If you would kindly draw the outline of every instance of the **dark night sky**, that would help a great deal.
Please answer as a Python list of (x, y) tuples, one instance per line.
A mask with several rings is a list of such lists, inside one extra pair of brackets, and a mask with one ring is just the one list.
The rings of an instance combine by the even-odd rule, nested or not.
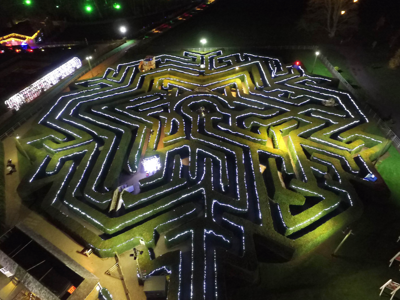
[(372, 23), (371, 25), (375, 26), (375, 24), (381, 16), (385, 16), (386, 20), (391, 23), (395, 25), (400, 25), (400, 16), (399, 18), (400, 10), (400, 0), (360, 0), (360, 16), (363, 24), (368, 26), (368, 23)]

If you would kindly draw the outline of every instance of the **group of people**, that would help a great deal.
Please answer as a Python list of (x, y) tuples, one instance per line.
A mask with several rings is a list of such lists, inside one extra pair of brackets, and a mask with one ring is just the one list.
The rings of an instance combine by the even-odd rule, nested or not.
[(12, 173), (17, 172), (16, 167), (15, 169), (15, 164), (13, 164), (11, 159), (9, 159), (7, 163), (6, 169), (7, 171), (6, 175), (12, 175)]

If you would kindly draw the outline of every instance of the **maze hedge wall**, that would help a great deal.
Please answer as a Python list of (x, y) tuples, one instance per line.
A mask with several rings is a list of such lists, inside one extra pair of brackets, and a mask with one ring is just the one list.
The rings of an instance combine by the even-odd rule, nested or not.
[[(36, 165), (20, 184), (19, 193), (27, 201), (42, 199), (41, 208), (70, 234), (101, 257), (107, 257), (132, 249), (143, 239), (147, 247), (151, 249), (164, 242), (171, 251), (155, 257), (146, 251), (139, 258), (140, 266), (147, 271), (147, 276), (162, 273), (171, 273), (167, 299), (213, 299), (224, 293), (226, 279), (252, 283), (257, 281), (257, 261), (285, 261), (310, 249), (356, 219), (362, 213), (362, 205), (353, 184), (385, 192), (385, 185), (371, 162), (384, 152), (387, 144), (382, 137), (365, 133), (369, 121), (348, 93), (334, 89), (329, 78), (307, 75), (302, 68), (282, 64), (278, 59), (243, 53), (224, 56), (221, 50), (204, 54), (185, 51), (182, 57), (167, 55), (156, 56), (157, 68), (141, 74), (138, 69), (139, 60), (119, 65), (116, 70), (108, 69), (103, 77), (77, 82), (75, 90), (64, 95), (38, 119), (37, 125), (20, 141)], [(140, 192), (122, 194), (122, 209), (117, 213), (109, 212), (114, 192), (127, 176), (143, 173), (142, 158), (154, 156), (160, 157), (161, 169), (150, 176), (140, 180)], [(368, 173), (377, 176), (377, 182), (367, 182), (364, 178)], [(325, 106), (327, 99), (336, 106)]]

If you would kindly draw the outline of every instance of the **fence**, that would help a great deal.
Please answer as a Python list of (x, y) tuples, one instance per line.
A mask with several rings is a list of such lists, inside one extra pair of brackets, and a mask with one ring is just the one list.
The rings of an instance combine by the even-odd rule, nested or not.
[(330, 62), (324, 55), (320, 54), (319, 58), (321, 61), (327, 68), (342, 84), (350, 93), (356, 97), (357, 103), (370, 118), (376, 121), (379, 127), (384, 133), (386, 138), (392, 141), (393, 146), (400, 152), (400, 139), (390, 128), (382, 119), (374, 109), (368, 104), (368, 100), (367, 96), (359, 92), (352, 87), (347, 81), (335, 68)]

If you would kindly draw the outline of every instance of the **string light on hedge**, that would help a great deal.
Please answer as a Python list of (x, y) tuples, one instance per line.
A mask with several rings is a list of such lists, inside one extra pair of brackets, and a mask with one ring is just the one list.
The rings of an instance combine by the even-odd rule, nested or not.
[[(102, 78), (89, 80), (78, 84), (78, 90), (58, 99), (49, 111), (44, 114), (39, 123), (56, 131), (59, 135), (36, 136), (29, 145), (61, 153), (45, 159), (30, 181), (58, 172), (68, 173), (61, 167), (63, 161), (72, 160), (77, 163), (80, 154), (79, 169), (74, 166), (57, 192), (58, 205), (65, 205), (70, 212), (107, 234), (119, 235), (131, 226), (133, 231), (143, 228), (147, 243), (155, 243), (156, 229), (163, 224), (171, 226), (175, 219), (179, 224), (193, 218), (204, 218), (236, 233), (242, 241), (236, 251), (245, 251), (245, 230), (250, 230), (238, 218), (249, 219), (261, 228), (267, 224), (263, 219), (268, 219), (268, 210), (262, 210), (262, 203), (265, 199), (259, 155), (275, 160), (290, 191), (327, 200), (330, 205), (310, 209), (310, 219), (304, 215), (293, 217), (285, 203), (272, 208), (277, 210), (288, 235), (310, 225), (338, 207), (332, 200), (347, 195), (345, 201), (352, 205), (351, 191), (339, 185), (346, 177), (340, 176), (342, 169), (336, 170), (335, 164), (314, 158), (313, 153), (322, 153), (344, 162), (353, 174), (359, 173), (350, 153), (365, 146), (359, 142), (348, 144), (352, 139), (363, 139), (363, 134), (355, 134), (352, 127), (367, 121), (348, 94), (332, 91), (319, 85), (328, 81), (320, 77), (311, 77), (301, 70), (282, 65), (279, 60), (246, 54), (234, 54), (221, 57), (223, 51), (213, 51), (208, 54), (184, 53), (185, 57), (166, 55), (157, 56), (157, 69), (144, 73), (137, 72), (137, 62), (126, 63), (106, 71)], [(140, 192), (137, 196), (125, 192), (121, 198), (127, 211), (121, 217), (111, 218), (102, 212), (107, 210), (112, 198), (108, 180), (123, 167), (133, 175), (138, 166), (142, 147), (147, 142), (151, 152), (145, 155), (144, 160), (158, 157), (157, 168), (149, 172), (154, 174), (139, 182)], [(232, 243), (231, 238), (207, 228), (195, 232), (203, 237), (203, 249), (194, 238), (195, 229), (175, 230), (175, 236), (167, 240), (179, 244), (186, 234), (191, 237), (191, 274), (190, 297), (194, 297), (194, 274), (203, 274), (203, 294), (209, 293), (208, 284), (215, 285), (215, 295), (218, 296), (217, 253), (213, 248), (214, 267), (207, 256), (195, 257), (198, 253), (215, 245), (205, 237), (210, 235), (227, 244)], [(134, 234), (123, 242), (111, 239), (104, 242), (99, 236), (92, 242), (94, 251), (105, 256), (117, 248), (119, 252), (142, 239), (141, 234)], [(199, 202), (205, 205), (198, 211), (191, 209), (175, 215), (174, 209), (189, 202)], [(328, 170), (334, 170), (339, 181), (316, 184), (316, 177), (326, 176)], [(168, 263), (158, 264), (157, 257), (150, 274), (174, 270)], [(332, 94), (339, 105), (335, 108), (316, 107)], [(180, 253), (178, 298), (186, 278), (182, 278), (182, 253)], [(205, 104), (210, 111), (201, 119), (194, 108)], [(157, 149), (157, 141), (163, 129), (165, 136), (163, 149)], [(366, 137), (364, 143), (382, 145), (381, 140)], [(198, 271), (196, 261), (204, 259), (204, 268)], [(236, 88), (236, 97), (227, 94), (230, 86)], [(147, 141), (145, 132), (149, 129), (156, 131)], [(158, 222), (155, 218), (170, 215), (175, 217)], [(205, 68), (204, 76), (199, 77), (200, 67), (204, 62)], [(148, 221), (154, 222), (152, 228), (140, 227)], [(288, 135), (289, 150), (281, 142)], [(183, 166), (182, 159), (188, 156), (188, 167)], [(49, 160), (47, 175), (42, 170)], [(306, 183), (296, 180), (296, 175), (300, 175)], [(214, 272), (214, 280), (205, 280)], [(200, 92), (202, 87), (212, 91)], [(368, 167), (369, 161), (360, 160)]]

